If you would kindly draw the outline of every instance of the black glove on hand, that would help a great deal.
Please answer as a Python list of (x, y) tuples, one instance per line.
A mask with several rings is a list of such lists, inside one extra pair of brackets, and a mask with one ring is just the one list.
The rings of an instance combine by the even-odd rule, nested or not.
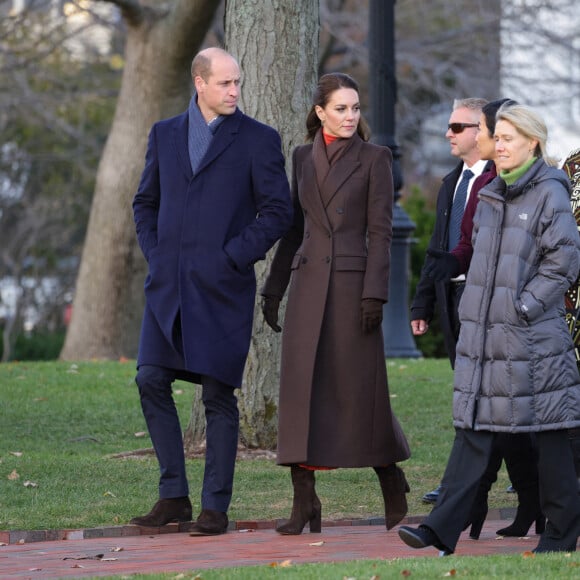
[(427, 253), (429, 257), (424, 270), (426, 275), (436, 281), (447, 281), (459, 274), (460, 265), (458, 260), (452, 253), (434, 249), (428, 249)]
[(280, 299), (274, 296), (263, 296), (262, 303), (262, 312), (265, 320), (268, 325), (273, 330), (278, 333), (282, 330), (278, 323)]
[(370, 298), (363, 299), (361, 304), (362, 328), (363, 333), (368, 334), (376, 330), (381, 325), (383, 318), (383, 301), (378, 299)]

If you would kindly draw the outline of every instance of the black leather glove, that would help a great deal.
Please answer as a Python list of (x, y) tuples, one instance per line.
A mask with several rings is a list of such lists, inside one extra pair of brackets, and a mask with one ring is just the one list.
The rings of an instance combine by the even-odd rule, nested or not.
[(439, 250), (428, 249), (427, 253), (429, 257), (424, 270), (426, 275), (436, 281), (444, 281), (449, 280), (459, 274), (460, 265), (458, 260), (452, 253)]
[(282, 330), (278, 323), (280, 300), (278, 297), (272, 296), (263, 296), (262, 301), (262, 312), (265, 320), (268, 325), (273, 330), (278, 333)]
[(363, 334), (368, 334), (376, 330), (381, 325), (383, 318), (383, 301), (378, 299), (370, 298), (366, 298), (362, 300), (361, 307), (362, 328)]

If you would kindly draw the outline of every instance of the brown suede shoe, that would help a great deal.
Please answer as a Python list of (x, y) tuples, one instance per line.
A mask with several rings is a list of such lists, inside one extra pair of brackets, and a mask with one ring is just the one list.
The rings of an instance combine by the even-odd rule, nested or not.
[(149, 513), (143, 516), (136, 517), (130, 520), (130, 524), (148, 527), (157, 527), (165, 525), (172, 522), (187, 522), (192, 520), (192, 506), (188, 497), (178, 498), (162, 499), (158, 500)]
[(189, 536), (198, 536), (219, 535), (227, 532), (229, 521), (226, 513), (207, 509), (203, 509), (198, 517), (196, 522), (190, 530)]

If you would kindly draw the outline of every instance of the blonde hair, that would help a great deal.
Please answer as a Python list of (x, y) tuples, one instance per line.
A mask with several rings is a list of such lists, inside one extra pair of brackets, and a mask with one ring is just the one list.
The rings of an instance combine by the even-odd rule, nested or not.
[(556, 166), (558, 162), (547, 154), (547, 148), (548, 132), (547, 127), (542, 117), (535, 110), (528, 106), (520, 104), (508, 103), (503, 104), (498, 111), (496, 117), (496, 123), (501, 120), (507, 121), (522, 135), (537, 142), (534, 152), (534, 156), (542, 159), (549, 165)]

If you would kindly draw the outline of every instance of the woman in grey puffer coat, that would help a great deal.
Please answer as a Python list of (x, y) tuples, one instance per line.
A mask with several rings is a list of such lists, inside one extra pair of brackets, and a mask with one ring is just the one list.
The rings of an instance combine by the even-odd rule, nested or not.
[(534, 432), (538, 443), (541, 508), (549, 521), (534, 552), (574, 551), (580, 531), (580, 500), (571, 449), (566, 430), (580, 426), (580, 381), (571, 338), (565, 323), (564, 294), (577, 277), (580, 266), (580, 241), (569, 199), (569, 184), (564, 172), (549, 166), (543, 158), (547, 133), (544, 123), (533, 110), (521, 105), (505, 105), (498, 111), (495, 138), (500, 176), (480, 191), (480, 199), (474, 220), (473, 244), (474, 252), (459, 310), (461, 324), (454, 378), (453, 416), (456, 436), (443, 481), (444, 489), (440, 500), (420, 528), (401, 527), (399, 534), (406, 543), (417, 548), (433, 545), (447, 553), (453, 552), (476, 493), (479, 480), (486, 466), (495, 432)]

